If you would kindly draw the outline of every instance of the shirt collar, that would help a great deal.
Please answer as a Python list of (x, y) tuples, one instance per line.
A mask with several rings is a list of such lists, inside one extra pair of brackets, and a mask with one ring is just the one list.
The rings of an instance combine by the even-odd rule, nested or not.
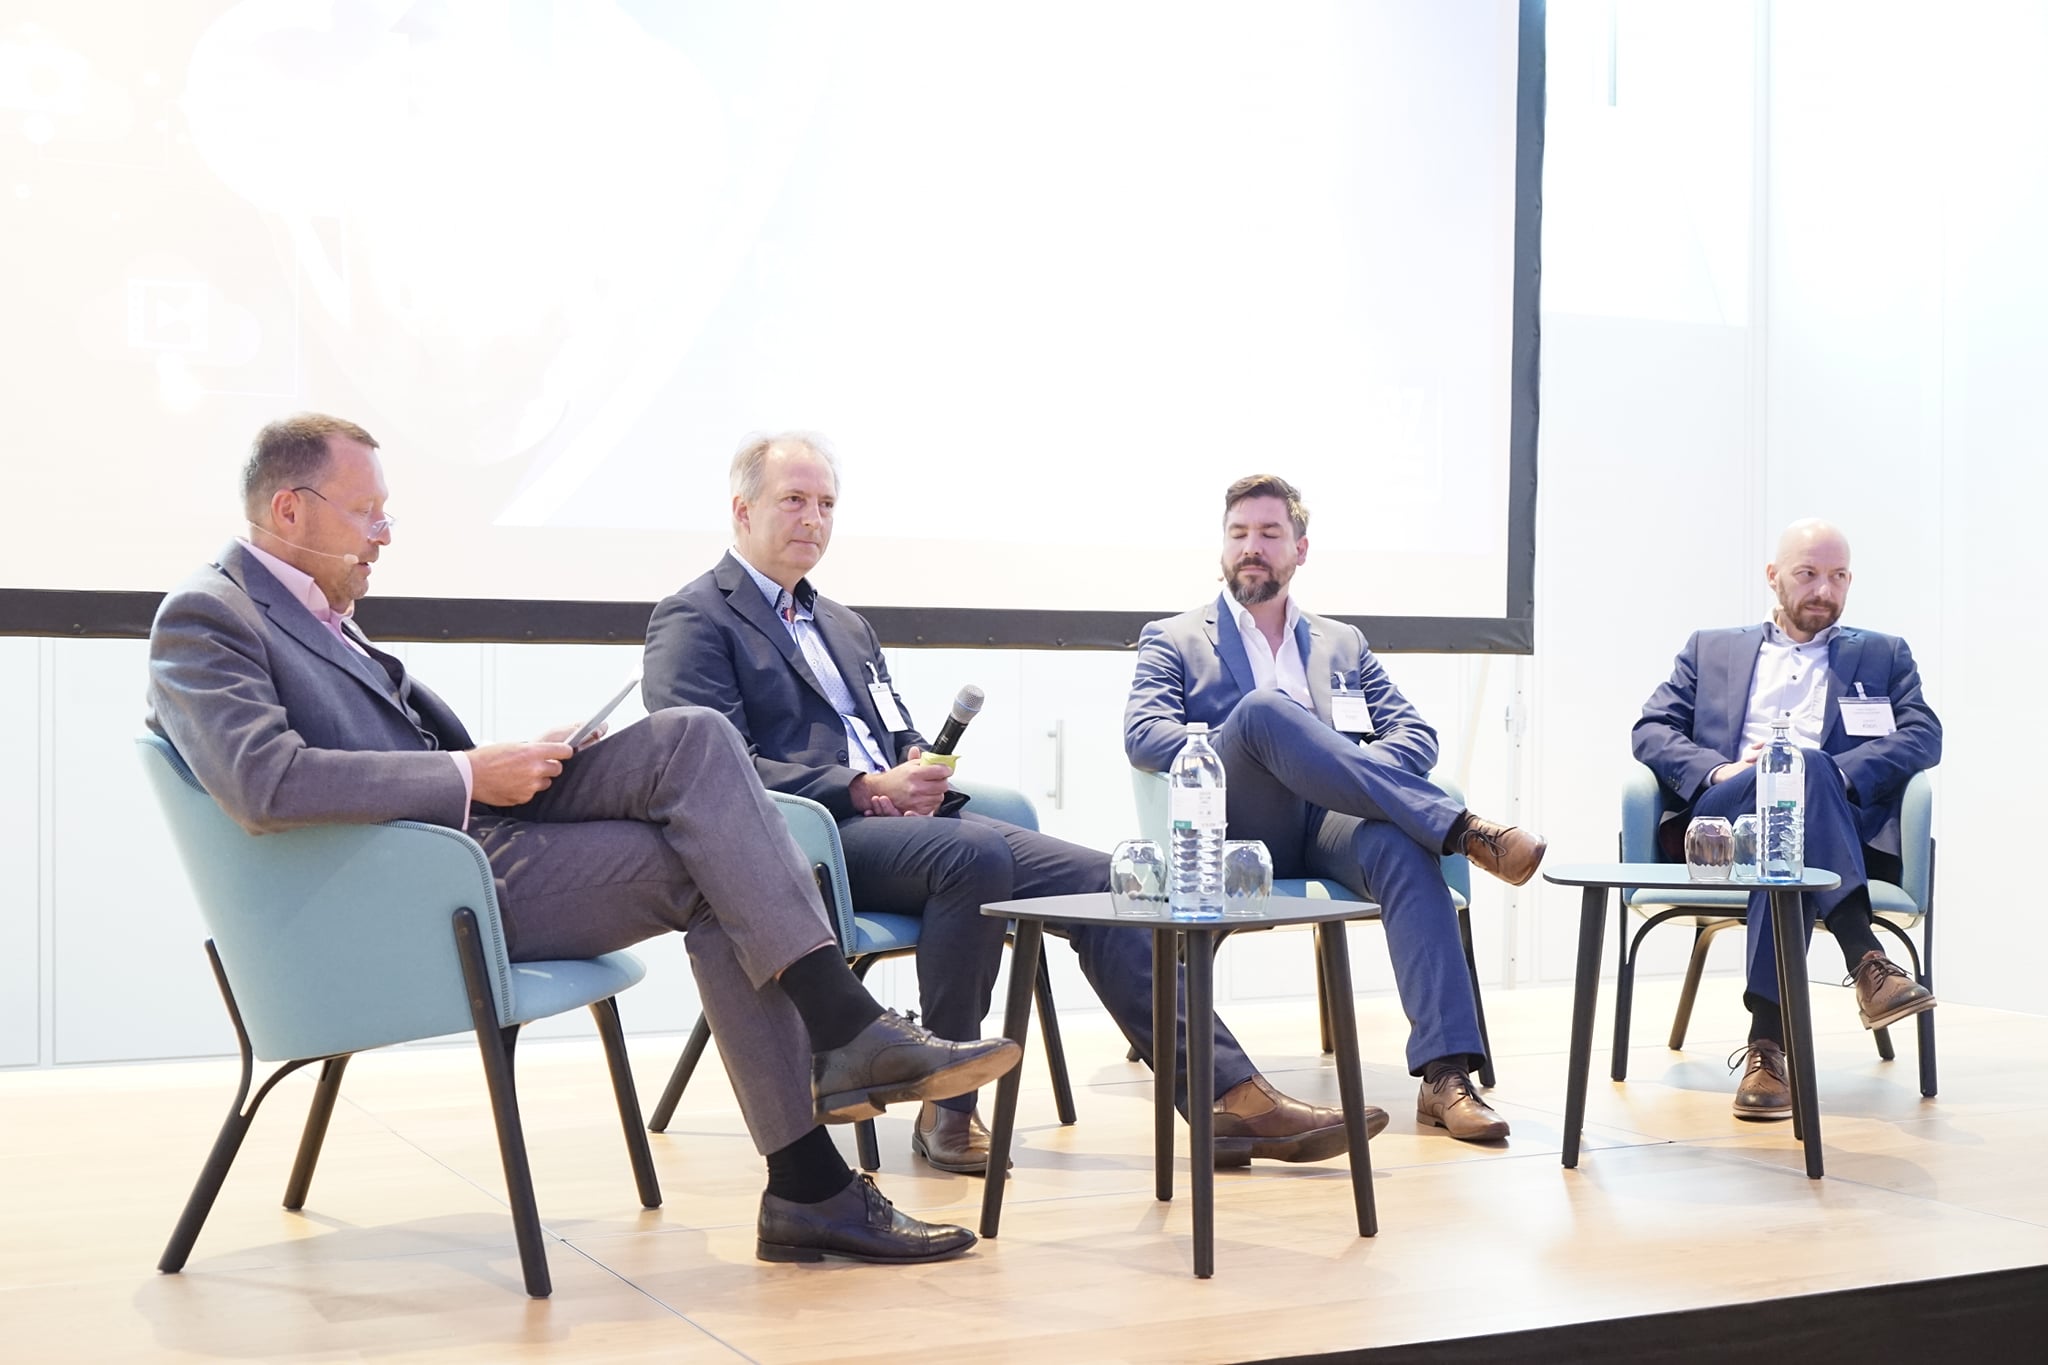
[[(784, 590), (780, 585), (757, 569), (735, 548), (730, 552), (735, 560), (746, 570), (772, 609), (778, 608)], [(816, 597), (816, 591), (806, 578), (799, 581), (792, 595), (801, 616), (811, 617)]]
[(1773, 645), (1795, 649), (1814, 647), (1827, 648), (1842, 629), (1838, 622), (1817, 633), (1811, 640), (1803, 643), (1795, 641), (1779, 627), (1775, 620), (1767, 619), (1764, 624), (1765, 640)]
[[(1241, 634), (1257, 632), (1258, 627), (1249, 609), (1237, 601), (1227, 588), (1219, 595), (1219, 603), (1228, 610), (1238, 626)], [(1290, 591), (1286, 600), (1284, 622), (1284, 634), (1289, 637), (1293, 635), (1302, 616), (1295, 598)]]
[(336, 612), (324, 592), (310, 575), (272, 554), (256, 546), (248, 538), (238, 538), (238, 543), (275, 577), (291, 596), (322, 622), (337, 622), (353, 617), (354, 603), (346, 611)]

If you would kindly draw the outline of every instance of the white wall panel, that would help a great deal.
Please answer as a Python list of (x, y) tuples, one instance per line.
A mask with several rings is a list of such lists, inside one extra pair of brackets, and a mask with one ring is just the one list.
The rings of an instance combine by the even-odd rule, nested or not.
[(0, 720), (17, 739), (0, 780), (0, 1066), (32, 1065), (39, 1060), (42, 958), (41, 949), (42, 789), (46, 744), (42, 726), (42, 678), (45, 643), (25, 638), (0, 638)]

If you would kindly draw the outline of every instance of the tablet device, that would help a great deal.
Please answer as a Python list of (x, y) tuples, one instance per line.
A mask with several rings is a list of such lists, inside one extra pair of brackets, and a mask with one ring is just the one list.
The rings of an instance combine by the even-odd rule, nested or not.
[(619, 690), (607, 702), (565, 741), (573, 748), (580, 749), (585, 746), (617, 707), (640, 683), (639, 675), (629, 678)]

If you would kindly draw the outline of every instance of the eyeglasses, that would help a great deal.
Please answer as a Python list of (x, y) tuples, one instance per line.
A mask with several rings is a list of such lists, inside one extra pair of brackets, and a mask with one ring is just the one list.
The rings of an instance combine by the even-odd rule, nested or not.
[(296, 486), (288, 491), (311, 493), (322, 501), (334, 506), (345, 515), (363, 523), (367, 535), (373, 539), (390, 531), (398, 524), (397, 519), (389, 515), (366, 520), (367, 514), (354, 512), (337, 504), (316, 489), (309, 486)]

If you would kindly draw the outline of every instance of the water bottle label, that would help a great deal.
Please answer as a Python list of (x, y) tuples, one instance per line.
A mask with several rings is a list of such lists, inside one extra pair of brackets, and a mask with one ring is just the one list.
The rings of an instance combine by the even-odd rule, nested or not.
[(1171, 787), (1170, 818), (1175, 829), (1197, 829), (1223, 826), (1225, 819), (1226, 790), (1212, 787)]

